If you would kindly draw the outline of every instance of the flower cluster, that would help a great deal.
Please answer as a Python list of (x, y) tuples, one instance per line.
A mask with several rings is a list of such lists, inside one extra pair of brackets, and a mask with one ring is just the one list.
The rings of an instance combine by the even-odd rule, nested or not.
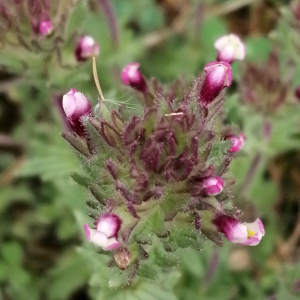
[(241, 132), (239, 136), (225, 133), (220, 112), (224, 103), (224, 88), (230, 86), (232, 79), (231, 65), (227, 62), (217, 61), (208, 64), (204, 67), (205, 77), (197, 79), (189, 92), (176, 94), (173, 89), (169, 90), (155, 82), (153, 87), (138, 69), (139, 63), (130, 63), (123, 69), (122, 76), (124, 84), (129, 85), (137, 91), (144, 106), (143, 114), (130, 116), (123, 110), (109, 110), (104, 101), (100, 103), (100, 114), (92, 113), (90, 103), (83, 94), (73, 89), (63, 97), (63, 107), (74, 134), (64, 134), (64, 138), (80, 153), (88, 175), (73, 174), (74, 180), (89, 189), (91, 195), (87, 201), (90, 216), (95, 219), (95, 228), (84, 225), (87, 240), (106, 251), (112, 250), (113, 263), (109, 266), (125, 270), (130, 278), (136, 274), (150, 278), (149, 269), (156, 265), (166, 269), (178, 263), (176, 248), (188, 248), (201, 249), (204, 236), (222, 246), (222, 234), (232, 242), (245, 245), (257, 245), (264, 234), (263, 225), (259, 219), (251, 223), (242, 223), (238, 220), (236, 211), (230, 208), (229, 202), (230, 190), (233, 180), (225, 176), (234, 153), (241, 150), (246, 138)]
[(23, 0), (19, 1), (13, 0), (3, 0), (0, 5), (0, 15), (6, 26), (7, 31), (11, 30), (15, 30), (19, 33), (23, 33), (23, 37), (24, 36), (28, 35), (28, 29), (30, 29), (32, 34), (42, 38), (47, 36), (51, 34), (53, 30), (53, 24), (51, 18), (51, 0), (41, 1), (39, 0), (35, 1)]
[[(59, 59), (61, 59), (61, 44), (70, 38), (65, 36), (67, 23), (73, 12), (73, 8), (77, 3), (77, 1), (65, 0), (63, 6), (59, 0), (3, 0), (0, 4), (0, 16), (2, 25), (1, 40), (3, 45), (9, 53), (11, 46), (17, 46), (25, 48), (28, 52), (32, 52), (37, 60), (39, 55), (44, 55), (49, 56), (49, 53), (58, 54)], [(74, 57), (77, 62), (82, 62), (94, 56), (100, 55), (100, 47), (93, 37), (86, 35), (77, 38), (74, 34), (71, 37), (73, 41)], [(25, 66), (28, 62), (28, 57), (26, 57), (27, 61), (23, 61)], [(55, 17), (54, 14), (54, 6), (55, 8)]]

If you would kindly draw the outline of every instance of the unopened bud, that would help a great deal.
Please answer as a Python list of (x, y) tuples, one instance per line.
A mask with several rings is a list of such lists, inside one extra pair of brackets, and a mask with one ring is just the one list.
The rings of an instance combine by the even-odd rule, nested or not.
[(90, 36), (83, 36), (79, 41), (76, 47), (75, 52), (75, 57), (79, 63), (80, 62), (85, 61), (92, 57), (97, 56), (98, 56), (100, 52), (100, 48), (97, 42)]
[(210, 177), (206, 178), (202, 181), (203, 187), (203, 192), (205, 195), (212, 196), (216, 195), (220, 193), (221, 193), (224, 188), (224, 184), (223, 180), (219, 177), (217, 176), (213, 176), (215, 177)]
[(296, 89), (294, 94), (295, 94), (296, 99), (300, 102), (300, 84)]
[(143, 76), (139, 70), (137, 69), (141, 66), (140, 65), (139, 63), (134, 62), (126, 65), (121, 74), (122, 80), (125, 85), (129, 85), (133, 88), (143, 93), (147, 91), (147, 85), (145, 80)]
[(42, 21), (39, 23), (39, 27), (38, 27), (40, 35), (44, 37), (45, 37), (51, 34), (53, 30), (53, 26), (51, 21), (49, 20), (44, 20), (46, 21)]
[(78, 93), (75, 89), (71, 89), (68, 93), (63, 96), (63, 98), (62, 103), (64, 112), (66, 115), (68, 119), (69, 124), (74, 131), (80, 136), (84, 137), (84, 129), (82, 121), (82, 117), (89, 114), (91, 111), (91, 105), (88, 99), (83, 93), (79, 92)]
[(91, 112), (91, 105), (87, 97), (82, 93), (75, 90), (76, 89), (71, 89), (68, 93), (63, 96), (63, 101), (62, 99), (63, 104), (63, 108), (66, 115), (69, 119), (74, 120), (79, 118)]
[(215, 99), (219, 95), (223, 88), (230, 86), (232, 81), (232, 73), (230, 64), (226, 62), (211, 62), (204, 67), (204, 71), (206, 72), (206, 76), (200, 92), (199, 102), (205, 107)]
[(243, 148), (245, 141), (245, 137), (243, 133), (241, 131), (239, 137), (235, 135), (231, 135), (225, 138), (231, 142), (231, 146), (228, 151), (234, 153), (234, 152), (238, 152)]

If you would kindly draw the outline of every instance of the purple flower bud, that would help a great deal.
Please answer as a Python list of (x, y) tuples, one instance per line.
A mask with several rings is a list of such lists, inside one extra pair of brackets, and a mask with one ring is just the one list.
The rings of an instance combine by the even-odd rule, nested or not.
[(233, 34), (228, 34), (230, 35), (226, 35), (222, 36), (216, 40), (214, 44), (215, 48), (218, 52), (217, 60), (226, 62), (231, 63), (236, 60), (242, 60), (245, 58), (246, 50), (245, 44), (243, 43), (237, 35)]
[(143, 76), (139, 70), (137, 69), (141, 66), (140, 65), (139, 63), (134, 62), (126, 65), (121, 74), (122, 80), (125, 85), (129, 85), (133, 88), (141, 92), (145, 93), (147, 90), (147, 85), (145, 80)]
[(97, 56), (98, 56), (100, 52), (100, 48), (97, 42), (90, 36), (83, 36), (79, 41), (75, 49), (75, 57), (79, 63), (87, 60), (92, 57)]
[(53, 30), (53, 26), (51, 21), (49, 20), (44, 20), (46, 21), (41, 21), (39, 24), (38, 29), (41, 36), (45, 37), (51, 34)]
[(213, 222), (217, 227), (218, 231), (224, 233), (227, 239), (232, 242), (237, 244), (254, 246), (258, 244), (264, 235), (265, 233), (264, 226), (261, 220), (258, 217), (253, 223), (242, 223), (235, 219), (231, 217), (224, 215), (218, 215)]
[(88, 240), (92, 243), (106, 250), (112, 250), (119, 247), (121, 244), (117, 239), (119, 231), (121, 226), (122, 220), (116, 215), (111, 213), (107, 213), (99, 217), (95, 222), (96, 228), (91, 228), (86, 224), (84, 224), (84, 228), (85, 234)]
[(72, 88), (68, 93), (63, 96), (63, 108), (66, 115), (70, 120), (74, 120), (78, 119), (87, 114), (91, 112), (91, 105), (88, 99), (83, 93), (79, 92)]
[(232, 153), (240, 151), (243, 147), (245, 142), (245, 137), (243, 133), (241, 131), (240, 133), (240, 137), (233, 135), (231, 135), (225, 138), (230, 141), (232, 145), (231, 146), (228, 150), (228, 151)]
[(212, 176), (214, 177), (209, 177), (204, 179), (202, 182), (203, 191), (202, 189), (203, 194), (207, 195), (208, 196), (213, 196), (218, 194), (221, 193), (224, 188), (224, 184), (223, 180), (220, 177), (216, 176)]
[(296, 89), (294, 94), (295, 94), (296, 99), (300, 102), (300, 84)]
[(230, 86), (232, 81), (232, 73), (230, 64), (226, 62), (210, 62), (204, 68), (205, 73), (206, 71), (206, 76), (200, 92), (199, 102), (205, 107), (215, 99), (219, 95), (223, 88)]
[(291, 6), (292, 10), (297, 21), (298, 23), (300, 20), (300, 5), (298, 1), (292, 1), (291, 4), (292, 2)]

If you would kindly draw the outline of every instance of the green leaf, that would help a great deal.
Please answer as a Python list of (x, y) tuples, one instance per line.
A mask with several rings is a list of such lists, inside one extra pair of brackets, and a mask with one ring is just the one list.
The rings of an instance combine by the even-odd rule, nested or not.
[(65, 253), (58, 262), (55, 268), (51, 272), (49, 280), (48, 291), (49, 299), (54, 300), (67, 299), (71, 293), (77, 289), (85, 284), (91, 271), (87, 264), (87, 262), (85, 258), (74, 251)]
[(199, 277), (203, 275), (205, 271), (205, 269), (201, 261), (201, 257), (202, 253), (193, 249), (179, 249), (178, 248), (177, 253), (179, 255), (182, 267), (189, 271), (191, 273), (195, 276)]
[(3, 258), (9, 265), (16, 266), (21, 265), (22, 255), (22, 250), (21, 246), (17, 243), (16, 242), (12, 242), (10, 243), (5, 243), (2, 247), (2, 254)]
[(230, 141), (219, 141), (214, 143), (213, 144), (212, 149), (208, 158), (208, 164), (214, 164), (215, 168), (217, 169), (221, 167), (225, 157), (227, 154), (230, 147)]
[(151, 282), (144, 280), (139, 279), (138, 282), (126, 288), (116, 290), (112, 289), (108, 290), (109, 289), (104, 289), (100, 291), (100, 292), (96, 298), (98, 300), (109, 300), (107, 299), (116, 300), (158, 300), (179, 300), (174, 294), (172, 290), (170, 290), (164, 286), (163, 282)]
[(183, 223), (180, 228), (173, 226), (169, 229), (170, 233), (169, 238), (170, 242), (174, 242), (178, 247), (182, 248), (186, 248), (190, 247), (199, 250), (203, 249), (202, 248), (202, 240), (200, 237), (201, 234), (193, 228), (189, 226), (185, 226)]
[(77, 173), (72, 173), (71, 176), (74, 181), (78, 184), (86, 188), (88, 188), (90, 183), (90, 178), (87, 177), (83, 175), (81, 175)]
[(170, 253), (166, 252), (162, 247), (159, 242), (156, 242), (154, 248), (153, 246), (153, 251), (151, 251), (150, 255), (154, 255), (154, 263), (159, 266), (165, 269), (166, 268), (170, 268), (175, 266), (179, 264), (179, 259), (177, 255), (174, 252)]
[(165, 232), (164, 219), (164, 215), (160, 207), (158, 206), (151, 210), (151, 213), (148, 219), (148, 225), (150, 230), (157, 235), (162, 234)]
[(8, 266), (3, 262), (0, 261), (0, 282), (1, 282), (5, 281), (8, 276), (9, 272), (9, 266)]
[(138, 236), (138, 239), (144, 240), (144, 237), (147, 237), (152, 234), (161, 234), (165, 233), (164, 220), (164, 216), (160, 207), (156, 206), (150, 210), (145, 214), (143, 215), (141, 220), (138, 224), (133, 230), (130, 237), (129, 243), (133, 240)]
[(139, 276), (154, 280), (158, 277), (158, 275), (161, 271), (161, 269), (157, 266), (153, 264), (149, 264), (148, 261), (141, 261), (140, 264), (139, 268), (138, 273)]

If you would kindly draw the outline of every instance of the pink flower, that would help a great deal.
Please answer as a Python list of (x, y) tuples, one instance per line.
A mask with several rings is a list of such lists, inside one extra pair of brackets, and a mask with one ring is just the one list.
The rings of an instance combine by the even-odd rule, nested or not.
[(119, 247), (122, 244), (117, 240), (122, 221), (117, 215), (111, 213), (107, 213), (99, 217), (95, 222), (96, 228), (91, 228), (86, 224), (84, 224), (85, 235), (89, 241), (97, 246), (102, 248), (105, 250), (112, 250)]
[(203, 192), (205, 195), (212, 196), (216, 195), (220, 193), (221, 193), (224, 188), (224, 183), (222, 179), (219, 177), (215, 176), (213, 177), (209, 177), (204, 179), (202, 183), (203, 185)]
[(83, 93), (79, 92), (72, 88), (68, 93), (63, 96), (63, 101), (62, 99), (63, 107), (64, 111), (67, 117), (72, 120), (75, 120), (91, 112), (91, 105), (88, 99)]
[(207, 64), (204, 68), (205, 73), (206, 71), (206, 76), (200, 92), (199, 102), (205, 107), (215, 99), (219, 95), (223, 88), (230, 86), (232, 81), (232, 73), (230, 64), (226, 62), (216, 62), (216, 61)]
[(83, 36), (79, 41), (75, 49), (75, 57), (79, 63), (80, 62), (85, 61), (90, 58), (96, 56), (98, 56), (100, 52), (100, 48), (97, 42), (90, 36)]
[(88, 99), (83, 93), (79, 92), (72, 88), (68, 93), (63, 96), (62, 100), (62, 104), (64, 112), (68, 119), (68, 122), (70, 126), (79, 136), (84, 137), (86, 136), (86, 132), (83, 125), (82, 121), (82, 117), (87, 115), (91, 113), (91, 105)]
[(220, 193), (221, 193), (224, 188), (224, 183), (222, 179), (220, 177), (216, 176), (209, 176), (209, 177), (192, 180), (191, 185), (191, 193), (193, 197), (204, 196), (202, 197), (207, 197), (214, 196)]
[(129, 85), (133, 88), (143, 93), (147, 91), (147, 85), (145, 80), (143, 76), (139, 70), (137, 69), (141, 66), (140, 65), (139, 63), (134, 62), (126, 65), (121, 74), (122, 80), (125, 85)]
[(227, 239), (232, 242), (238, 244), (245, 245), (254, 246), (260, 243), (260, 241), (265, 234), (264, 226), (261, 220), (258, 217), (253, 223), (242, 223), (235, 219), (231, 217), (224, 215), (220, 215), (215, 218), (213, 222), (217, 227), (218, 231), (224, 233)]
[(230, 63), (231, 63), (235, 60), (242, 60), (245, 58), (246, 50), (245, 44), (243, 43), (237, 35), (233, 34), (228, 34), (230, 35), (226, 35), (222, 36), (216, 40), (214, 45), (216, 49), (218, 52), (217, 60), (220, 61), (224, 61)]
[(225, 138), (231, 142), (231, 147), (227, 150), (230, 152), (236, 152), (240, 151), (243, 147), (245, 142), (245, 137), (243, 133), (241, 131), (240, 133), (240, 137), (233, 135), (228, 136)]
[(51, 21), (49, 20), (44, 20), (46, 21), (41, 21), (39, 24), (38, 29), (40, 34), (45, 37), (51, 34), (53, 30), (53, 26)]

